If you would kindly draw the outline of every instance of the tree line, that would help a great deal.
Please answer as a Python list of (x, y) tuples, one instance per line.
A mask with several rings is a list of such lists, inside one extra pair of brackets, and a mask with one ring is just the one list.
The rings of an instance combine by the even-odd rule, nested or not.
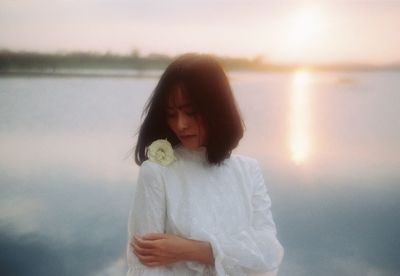
[[(158, 70), (162, 70), (176, 57), (157, 53), (149, 54), (145, 56), (141, 56), (138, 51), (134, 51), (129, 55), (121, 55), (108, 52), (104, 53), (82, 52), (52, 53), (45, 53), (21, 51), (0, 50), (0, 72), (37, 71), (56, 72), (61, 69), (97, 69)], [(224, 57), (216, 56), (227, 70), (271, 71), (279, 71), (294, 70), (300, 67), (304, 67), (304, 64), (281, 64), (265, 62), (263, 56), (257, 56), (253, 58), (235, 57)], [(318, 70), (380, 70), (384, 69), (393, 70), (400, 70), (400, 63), (394, 63), (382, 66), (359, 64), (345, 64), (341, 64), (309, 65), (308, 67)]]
[[(59, 53), (18, 52), (6, 50), (0, 50), (0, 71), (17, 70), (43, 70), (72, 69), (127, 69), (144, 70), (163, 69), (176, 57), (163, 54), (154, 53), (145, 56), (141, 56), (134, 52), (130, 55), (121, 55), (110, 53), (99, 53), (81, 52)], [(261, 57), (256, 57), (251, 59), (245, 58), (217, 57), (227, 69), (240, 70), (264, 70), (275, 66), (268, 66), (263, 63)]]

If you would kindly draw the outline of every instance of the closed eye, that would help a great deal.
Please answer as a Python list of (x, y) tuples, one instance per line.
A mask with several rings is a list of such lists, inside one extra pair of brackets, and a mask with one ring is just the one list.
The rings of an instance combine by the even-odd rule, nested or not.
[(177, 113), (175, 112), (166, 112), (166, 116), (169, 118), (172, 118), (177, 116)]
[[(197, 111), (194, 109), (189, 105), (182, 108), (180, 108), (178, 109), (183, 111), (185, 115), (193, 117), (193, 116), (197, 115)], [(173, 108), (167, 108), (165, 112), (166, 112), (166, 116), (170, 118), (172, 117), (176, 117), (179, 112), (180, 111), (175, 111), (177, 110)]]
[(198, 113), (196, 111), (192, 110), (188, 111), (185, 111), (186, 115), (190, 116), (194, 116)]

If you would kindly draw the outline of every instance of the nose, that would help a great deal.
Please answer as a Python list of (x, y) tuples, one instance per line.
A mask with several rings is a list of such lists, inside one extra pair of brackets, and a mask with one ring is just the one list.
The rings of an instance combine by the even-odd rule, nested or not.
[(182, 131), (189, 127), (189, 122), (187, 116), (184, 114), (180, 113), (179, 115), (178, 113), (177, 120), (177, 126), (179, 131)]

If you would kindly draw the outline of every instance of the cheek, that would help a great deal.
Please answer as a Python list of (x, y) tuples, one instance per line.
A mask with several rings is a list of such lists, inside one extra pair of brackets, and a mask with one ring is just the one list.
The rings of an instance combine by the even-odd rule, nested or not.
[(176, 132), (176, 125), (175, 120), (169, 119), (167, 119), (167, 124), (170, 129), (174, 132)]

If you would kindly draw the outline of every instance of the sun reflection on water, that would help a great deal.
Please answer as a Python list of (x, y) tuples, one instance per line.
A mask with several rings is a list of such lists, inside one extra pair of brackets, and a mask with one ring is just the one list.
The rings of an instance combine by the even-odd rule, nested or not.
[(289, 127), (289, 146), (292, 160), (297, 163), (302, 163), (308, 159), (310, 155), (310, 147), (311, 143), (310, 132), (310, 80), (311, 78), (309, 70), (299, 70), (294, 73), (292, 81), (292, 86), (290, 94), (290, 104)]

